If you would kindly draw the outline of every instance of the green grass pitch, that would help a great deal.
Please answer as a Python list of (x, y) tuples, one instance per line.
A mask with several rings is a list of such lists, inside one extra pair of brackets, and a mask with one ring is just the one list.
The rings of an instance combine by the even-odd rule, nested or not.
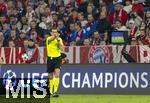
[(11, 98), (13, 97), (9, 98), (5, 98), (7, 97), (4, 95), (0, 95), (0, 103), (51, 103), (50, 100), (50, 98), (49, 98), (35, 99), (34, 97), (28, 98), (19, 98), (21, 97), (17, 98)]
[(55, 98), (51, 97), (49, 101), (49, 98), (39, 99), (32, 98), (28, 99), (6, 99), (5, 96), (0, 96), (0, 103), (150, 103), (150, 96), (146, 95), (60, 95), (60, 97), (59, 98)]
[(58, 98), (52, 98), (50, 99), (50, 103), (150, 103), (150, 96), (138, 95), (60, 95), (60, 97)]

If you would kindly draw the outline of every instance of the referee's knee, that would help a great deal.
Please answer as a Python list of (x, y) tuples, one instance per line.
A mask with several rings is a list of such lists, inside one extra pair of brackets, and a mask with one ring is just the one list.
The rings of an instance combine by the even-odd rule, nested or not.
[(56, 69), (55, 70), (55, 78), (59, 78), (60, 76), (60, 69), (58, 68)]

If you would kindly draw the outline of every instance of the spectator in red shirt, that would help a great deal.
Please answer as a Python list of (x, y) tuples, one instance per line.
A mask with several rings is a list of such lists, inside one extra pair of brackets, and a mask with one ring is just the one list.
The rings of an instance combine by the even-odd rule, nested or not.
[(144, 11), (144, 8), (142, 3), (138, 3), (140, 2), (138, 0), (134, 0), (134, 2), (132, 8), (132, 12), (136, 12), (138, 15), (142, 16)]
[(109, 22), (113, 25), (117, 19), (121, 21), (123, 24), (124, 25), (125, 25), (128, 19), (128, 15), (126, 11), (124, 10), (123, 9), (121, 4), (119, 3), (118, 2), (115, 6), (115, 12), (113, 12), (113, 13), (109, 15)]
[(140, 34), (140, 32), (138, 28), (135, 24), (134, 20), (129, 20), (129, 27), (130, 31), (129, 32), (129, 36), (131, 41), (131, 45), (137, 45), (138, 41), (137, 43), (137, 38)]
[(138, 44), (141, 45), (150, 45), (150, 39), (146, 33), (145, 29), (140, 29), (140, 34), (137, 38), (138, 40)]
[(3, 1), (5, 0), (0, 0), (0, 15), (7, 15), (7, 4)]
[[(28, 46), (29, 47), (25, 48), (24, 49), (20, 54), (18, 57), (18, 59), (22, 60), (21, 61), (21, 63), (34, 64), (35, 64), (39, 62), (39, 51), (32, 39), (29, 39), (28, 42)], [(26, 59), (22, 58), (22, 54), (23, 55), (26, 54), (27, 54), (28, 58)]]
[(79, 6), (84, 0), (76, 0), (77, 5)]
[(32, 63), (33, 64), (38, 62), (39, 60), (38, 61), (39, 57), (39, 51), (32, 39), (29, 39), (29, 44), (27, 50), (26, 48), (26, 53), (27, 53), (29, 58), (27, 58), (29, 59), (25, 61), (26, 63), (31, 64)]
[(16, 43), (17, 47), (24, 47), (24, 40), (26, 39), (26, 35), (25, 32), (21, 31), (19, 36), (17, 40), (17, 45)]

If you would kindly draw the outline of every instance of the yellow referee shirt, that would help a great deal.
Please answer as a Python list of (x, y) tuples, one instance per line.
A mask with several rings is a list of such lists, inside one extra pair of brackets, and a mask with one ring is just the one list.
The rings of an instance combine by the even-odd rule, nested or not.
[[(52, 41), (49, 42), (49, 40), (51, 37), (51, 36), (47, 38), (46, 41), (47, 55), (49, 57), (57, 57), (61, 56), (61, 51), (59, 47), (58, 49), (58, 41), (56, 39)], [(60, 37), (57, 39), (61, 40), (59, 41), (62, 45), (63, 44), (62, 39)]]

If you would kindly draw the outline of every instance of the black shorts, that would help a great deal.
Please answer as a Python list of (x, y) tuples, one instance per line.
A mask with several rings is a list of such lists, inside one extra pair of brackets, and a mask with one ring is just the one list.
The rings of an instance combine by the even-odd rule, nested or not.
[(60, 69), (61, 65), (61, 56), (59, 57), (47, 57), (47, 72), (49, 73), (53, 73), (57, 67), (58, 68)]

